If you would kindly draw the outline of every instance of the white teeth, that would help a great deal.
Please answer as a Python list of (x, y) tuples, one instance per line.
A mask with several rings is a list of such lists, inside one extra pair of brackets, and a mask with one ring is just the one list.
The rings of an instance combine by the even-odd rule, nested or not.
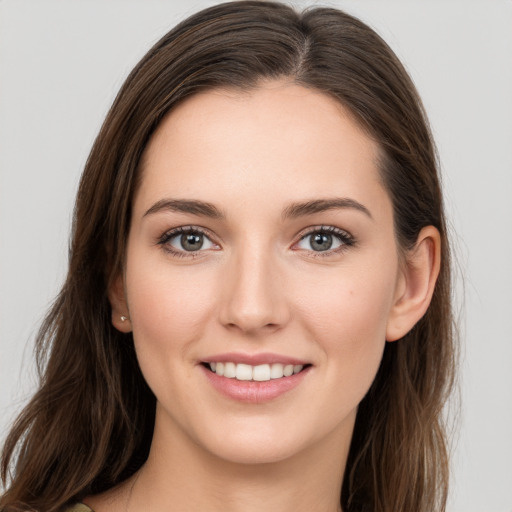
[(231, 378), (235, 378), (236, 376), (236, 366), (234, 363), (230, 362), (226, 362), (224, 365), (224, 377)]
[(267, 363), (262, 365), (254, 366), (253, 371), (253, 380), (258, 381), (266, 381), (270, 380), (270, 367)]
[(285, 365), (278, 363), (253, 366), (246, 364), (236, 364), (232, 362), (218, 362), (216, 363), (209, 363), (210, 369), (218, 375), (228, 378), (235, 378), (244, 381), (257, 381), (261, 382), (290, 376), (299, 373), (304, 367), (304, 365)]
[(274, 365), (273, 363), (270, 369), (270, 378), (273, 379), (282, 378), (284, 374), (283, 371), (283, 365), (279, 363), (275, 363)]
[(294, 365), (285, 365), (284, 368), (283, 372), (285, 377), (291, 376), (293, 373), (293, 371)]
[(253, 376), (253, 370), (252, 366), (245, 364), (237, 364), (236, 367), (236, 379), (239, 380), (243, 380), (245, 381), (252, 380)]

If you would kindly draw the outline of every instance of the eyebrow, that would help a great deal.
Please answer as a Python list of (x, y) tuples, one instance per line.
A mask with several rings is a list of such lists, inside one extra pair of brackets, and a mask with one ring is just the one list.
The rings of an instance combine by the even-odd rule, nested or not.
[(283, 218), (297, 218), (303, 216), (309, 215), (335, 209), (354, 209), (363, 213), (371, 219), (374, 220), (370, 212), (364, 205), (353, 199), (349, 198), (330, 198), (328, 199), (319, 199), (303, 202), (294, 203), (287, 207), (283, 212)]
[[(370, 212), (364, 205), (353, 199), (349, 198), (331, 198), (329, 199), (319, 199), (302, 202), (293, 203), (285, 208), (282, 215), (283, 219), (300, 217), (335, 209), (354, 209), (363, 213), (371, 219), (373, 218)], [(185, 199), (162, 199), (149, 208), (145, 213), (143, 217), (163, 211), (171, 211), (185, 213), (217, 219), (225, 219), (224, 213), (211, 203), (197, 200)]]
[(194, 215), (208, 217), (218, 219), (222, 219), (226, 217), (216, 206), (210, 203), (196, 200), (178, 199), (163, 199), (158, 201), (145, 212), (144, 217), (161, 211), (170, 211), (193, 214)]

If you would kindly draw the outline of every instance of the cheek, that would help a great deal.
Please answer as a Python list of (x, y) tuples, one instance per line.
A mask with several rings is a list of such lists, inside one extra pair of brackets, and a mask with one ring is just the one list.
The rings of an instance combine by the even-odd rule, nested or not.
[(316, 341), (322, 350), (330, 383), (333, 389), (347, 394), (347, 406), (355, 406), (362, 399), (373, 381), (381, 361), (384, 348), (387, 322), (393, 302), (396, 275), (391, 268), (388, 272), (348, 272), (343, 276), (322, 286), (318, 281), (304, 289), (300, 306), (305, 327), (310, 337)]
[(296, 297), (300, 297), (297, 302), (301, 315), (311, 327), (316, 332), (324, 337), (337, 339), (341, 345), (361, 342), (379, 335), (384, 339), (387, 320), (392, 307), (395, 288), (396, 273), (393, 269), (372, 271), (358, 272), (354, 269), (347, 269), (337, 275), (328, 275), (323, 279), (318, 277), (312, 282), (302, 281), (302, 285), (295, 292)]
[(175, 270), (162, 259), (152, 264), (150, 257), (142, 258), (135, 252), (129, 255), (126, 276), (127, 299), (133, 330), (133, 335), (140, 366), (151, 387), (159, 380), (168, 379), (170, 368), (173, 375), (187, 367), (180, 364), (189, 345), (193, 344), (203, 337), (205, 329), (212, 314), (215, 283), (208, 273), (201, 273), (194, 269), (195, 275), (185, 267)]
[(205, 315), (209, 313), (212, 307), (212, 300), (214, 296), (215, 284), (211, 274), (192, 267), (174, 268), (163, 259), (152, 265), (150, 259), (139, 259), (135, 253), (131, 258), (127, 270), (126, 281), (130, 314), (134, 328), (139, 328), (150, 331), (173, 331), (193, 333), (202, 323)]

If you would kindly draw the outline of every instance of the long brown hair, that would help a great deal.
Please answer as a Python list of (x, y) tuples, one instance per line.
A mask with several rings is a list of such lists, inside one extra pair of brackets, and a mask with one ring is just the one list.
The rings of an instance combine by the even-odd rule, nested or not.
[(39, 390), (14, 424), (3, 449), (1, 473), (6, 491), (0, 499), (0, 510), (62, 510), (66, 504), (113, 487), (137, 471), (148, 455), (154, 423), (155, 399), (140, 373), (130, 335), (121, 334), (111, 324), (111, 308), (106, 294), (109, 284), (122, 268), (133, 199), (139, 177), (138, 165), (146, 144), (163, 117), (180, 102), (198, 92), (218, 87), (252, 88), (262, 79), (290, 78), (298, 84), (324, 92), (349, 109), (361, 125), (381, 146), (380, 172), (394, 206), (395, 230), (399, 246), (404, 250), (413, 246), (422, 227), (433, 224), (440, 232), (442, 243), (442, 266), (431, 304), (423, 319), (401, 340), (386, 345), (382, 363), (371, 389), (360, 404), (344, 479), (340, 484), (342, 508), (346, 512), (428, 512), (445, 510), (448, 479), (448, 457), (441, 411), (451, 387), (455, 368), (450, 294), (450, 257), (434, 146), (422, 105), (414, 86), (397, 57), (374, 31), (354, 17), (332, 8), (310, 8), (301, 13), (277, 2), (253, 1), (224, 3), (197, 13), (169, 32), (148, 52), (126, 80), (108, 114), (90, 154), (81, 181), (76, 202), (67, 279), (37, 337), (37, 355), (41, 380)]

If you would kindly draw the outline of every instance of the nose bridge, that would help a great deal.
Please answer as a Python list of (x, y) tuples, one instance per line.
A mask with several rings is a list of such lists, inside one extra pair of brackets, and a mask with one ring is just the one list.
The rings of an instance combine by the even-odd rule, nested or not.
[(265, 243), (252, 240), (250, 243), (244, 244), (233, 253), (229, 266), (229, 277), (226, 276), (226, 280), (229, 284), (226, 291), (221, 315), (223, 324), (230, 327), (236, 327), (244, 332), (256, 332), (260, 330), (278, 329), (284, 325), (288, 319), (288, 310), (278, 259), (274, 252)]

